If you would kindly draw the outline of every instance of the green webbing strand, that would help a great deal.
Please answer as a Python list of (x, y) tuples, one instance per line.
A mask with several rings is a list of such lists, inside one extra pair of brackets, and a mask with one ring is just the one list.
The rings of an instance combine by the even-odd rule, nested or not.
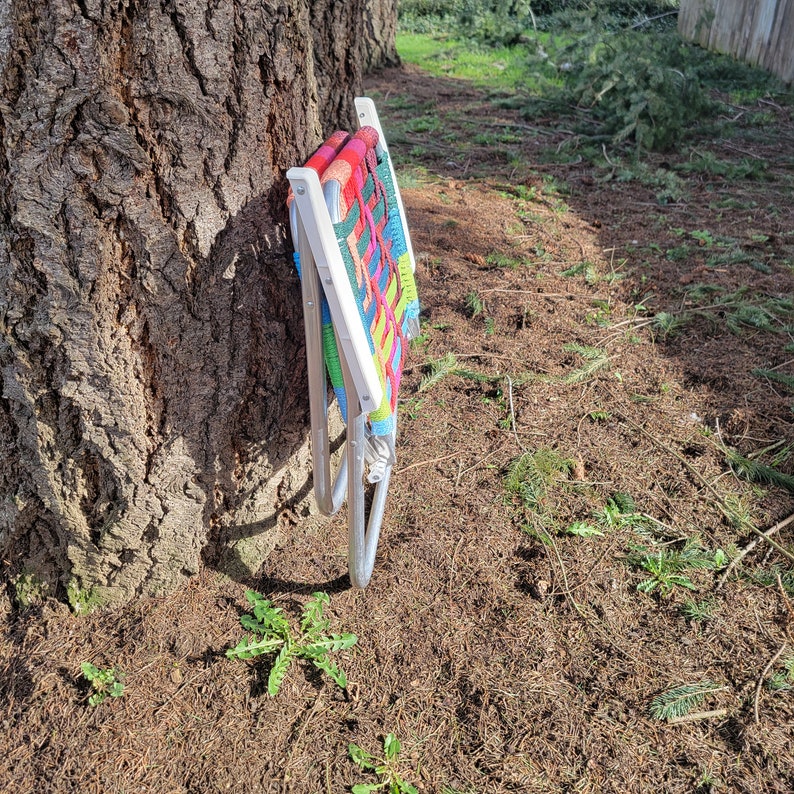
[(343, 388), (344, 384), (341, 363), (332, 324), (323, 326), (322, 334), (324, 354), (327, 372), (333, 388)]

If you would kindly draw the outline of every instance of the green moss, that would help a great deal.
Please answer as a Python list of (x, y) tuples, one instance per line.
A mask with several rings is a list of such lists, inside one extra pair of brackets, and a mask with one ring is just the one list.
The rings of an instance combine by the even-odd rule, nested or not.
[(20, 607), (26, 608), (42, 601), (46, 596), (48, 591), (48, 587), (47, 583), (40, 579), (35, 574), (28, 572), (24, 572), (13, 581), (15, 600)]
[(67, 598), (70, 605), (76, 614), (88, 614), (100, 608), (106, 604), (105, 600), (93, 587), (86, 589), (82, 588), (76, 578), (71, 578), (67, 586)]

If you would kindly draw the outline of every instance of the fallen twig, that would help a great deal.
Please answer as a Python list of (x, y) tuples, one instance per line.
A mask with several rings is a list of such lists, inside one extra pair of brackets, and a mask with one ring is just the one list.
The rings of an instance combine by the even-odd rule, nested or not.
[(485, 126), (524, 130), (551, 136), (561, 132), (571, 135), (575, 135), (576, 133), (566, 130), (549, 129), (517, 123), (503, 122), (483, 122), (479, 120), (476, 123), (477, 126)]
[(790, 617), (794, 618), (794, 609), (791, 604), (787, 594), (783, 585), (782, 578), (779, 572), (778, 572), (776, 577), (777, 581), (778, 589), (781, 595), (782, 600), (787, 611)]
[(636, 29), (645, 25), (651, 22), (673, 15), (678, 15), (679, 12), (677, 8), (676, 10), (669, 11), (650, 17), (646, 17), (632, 25), (627, 29)]
[(759, 724), (760, 720), (759, 711), (759, 707), (760, 695), (763, 683), (768, 673), (785, 650), (788, 642), (784, 641), (780, 648), (770, 660), (762, 672), (758, 680), (756, 687), (754, 701), (754, 715), (755, 723)]
[(464, 454), (466, 450), (460, 450), (455, 452), (442, 456), (436, 458), (419, 461), (404, 467), (395, 472), (395, 474), (401, 474), (414, 468), (426, 465), (428, 465), (444, 461), (459, 455)]
[(513, 382), (509, 375), (505, 375), (508, 385), (508, 392), (511, 426), (517, 445), (525, 452), (527, 451), (526, 447), (522, 443), (519, 438), (516, 427), (515, 414), (513, 396)]
[(764, 158), (744, 149), (742, 149), (732, 144), (723, 141), (722, 145), (723, 147), (739, 153), (751, 158), (763, 162)]
[(677, 724), (697, 721), (714, 718), (719, 718), (727, 716), (729, 710), (724, 708), (713, 710), (689, 713), (678, 717), (672, 717), (667, 720), (667, 724)]
[(602, 142), (602, 152), (604, 157), (606, 161), (611, 167), (615, 168), (619, 165), (610, 160), (606, 150), (606, 145)]
[(783, 528), (794, 522), (794, 514), (792, 514), (785, 519), (779, 522), (769, 529), (764, 531), (760, 536), (754, 538), (730, 563), (721, 576), (715, 588), (718, 590), (724, 585), (727, 579), (736, 566), (757, 546), (762, 537), (768, 540), (771, 535)]

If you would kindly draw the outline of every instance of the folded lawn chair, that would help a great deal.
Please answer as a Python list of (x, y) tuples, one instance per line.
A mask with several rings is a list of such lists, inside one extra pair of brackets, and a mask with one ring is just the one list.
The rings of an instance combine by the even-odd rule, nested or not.
[[(348, 497), (349, 572), (352, 585), (364, 588), (371, 578), (395, 452), (398, 390), (407, 342), (419, 333), (419, 307), (414, 278), (415, 263), (398, 187), (374, 104), (367, 98), (356, 99), (360, 128), (353, 136), (341, 131), (333, 134), (302, 168), (292, 168), (286, 173), (291, 185), (290, 218), (296, 264), (301, 276), (309, 383), (315, 496), (322, 513), (335, 514)], [(347, 427), (345, 453), (335, 478), (331, 476), (326, 370)], [(368, 519), (365, 506), (365, 480), (375, 485)]]

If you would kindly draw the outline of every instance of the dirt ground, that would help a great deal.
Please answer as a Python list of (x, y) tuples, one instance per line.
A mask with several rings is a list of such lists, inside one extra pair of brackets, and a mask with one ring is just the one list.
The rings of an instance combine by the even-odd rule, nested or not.
[[(794, 376), (794, 209), (794, 126), (789, 110), (768, 100), (738, 111), (718, 139), (650, 160), (650, 179), (629, 181), (614, 152), (600, 169), (577, 157), (574, 142), (463, 84), (432, 79), (409, 67), (370, 79), (404, 180), (424, 312), (424, 336), (414, 345), (404, 383), (399, 450), (376, 570), (366, 591), (351, 591), (346, 578), (344, 516), (309, 531), (299, 520), (253, 581), (232, 581), (209, 566), (179, 593), (80, 618), (53, 601), (20, 609), (7, 589), (0, 597), (0, 788), (6, 792), (343, 792), (380, 779), (349, 760), (351, 741), (377, 755), (388, 732), (400, 737), (400, 773), (423, 793), (464, 794), (500, 792), (794, 792), (794, 682), (784, 666), (794, 652), (794, 586), (790, 560), (763, 540), (718, 587), (722, 571), (702, 567), (678, 571), (690, 583), (664, 586), (637, 562), (638, 549), (725, 551), (729, 558), (755, 538), (746, 521), (765, 531), (794, 513), (792, 492), (737, 477), (728, 464), (726, 449), (793, 473), (792, 390), (767, 373)], [(346, 691), (296, 662), (275, 699), (266, 695), (267, 660), (229, 661), (224, 651), (239, 641), (247, 587), (268, 596), (295, 622), (301, 606), (316, 589), (329, 593), (332, 631), (354, 631), (359, 644), (337, 656), (350, 681)], [(79, 667), (85, 661), (124, 672), (125, 695), (91, 708)], [(679, 686), (714, 683), (680, 722), (656, 718), (650, 712), (654, 698)], [(553, 164), (543, 153), (566, 144), (570, 162)], [(790, 524), (773, 535), (789, 554), (794, 547)], [(536, 479), (526, 472), (542, 458), (550, 462)], [(572, 534), (575, 521), (601, 534)], [(650, 578), (659, 585), (647, 594), (636, 587)]]

